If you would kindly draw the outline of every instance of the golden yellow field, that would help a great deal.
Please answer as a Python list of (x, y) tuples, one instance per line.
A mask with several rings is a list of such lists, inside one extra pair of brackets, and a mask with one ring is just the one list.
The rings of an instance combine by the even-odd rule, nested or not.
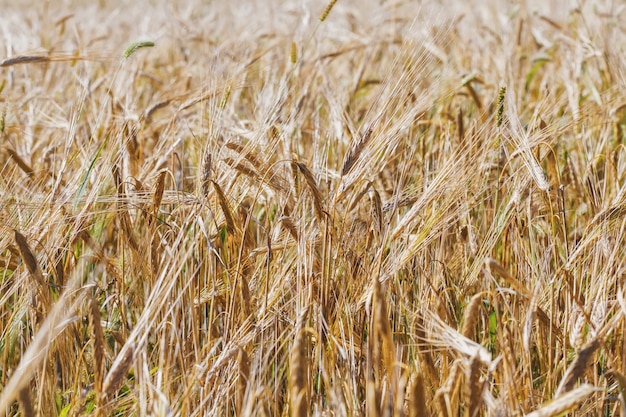
[(480, 1), (290, 0), (88, 2), (78, 0), (5, 2), (0, 6), (0, 414), (31, 416), (513, 416), (626, 416), (626, 298), (626, 146), (626, 5), (619, 1)]

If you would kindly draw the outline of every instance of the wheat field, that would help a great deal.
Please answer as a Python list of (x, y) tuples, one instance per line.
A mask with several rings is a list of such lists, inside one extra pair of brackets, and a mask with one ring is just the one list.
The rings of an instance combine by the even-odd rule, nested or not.
[(524, 416), (626, 416), (625, 282), (626, 190), (626, 5), (620, 1), (448, 0), (435, 1), (313, 0), (144, 2), (0, 1), (0, 410), (8, 416)]

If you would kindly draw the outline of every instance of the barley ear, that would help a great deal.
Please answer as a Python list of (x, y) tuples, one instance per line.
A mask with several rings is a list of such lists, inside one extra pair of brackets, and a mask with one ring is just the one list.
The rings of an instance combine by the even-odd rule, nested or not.
[(615, 380), (617, 380), (620, 396), (621, 409), (622, 415), (626, 416), (626, 376), (619, 372), (614, 370), (607, 372), (607, 375), (611, 375)]
[(313, 176), (311, 172), (305, 164), (298, 162), (294, 162), (294, 163), (305, 178), (305, 181), (312, 195), (316, 215), (319, 221), (322, 221), (324, 216), (325, 211), (323, 206), (322, 199), (322, 195)]
[(383, 217), (382, 200), (377, 190), (373, 187), (370, 188), (369, 194), (372, 204), (372, 211), (374, 222), (375, 227), (375, 231), (379, 236), (383, 234), (384, 221)]
[(19, 56), (12, 58), (6, 59), (0, 63), (0, 67), (6, 67), (19, 64), (39, 63), (48, 62), (50, 61), (50, 58), (46, 56)]
[(293, 221), (289, 216), (283, 216), (278, 219), (284, 227), (294, 239), (296, 242), (299, 240), (298, 233), (296, 226)]
[(424, 385), (424, 379), (420, 372), (416, 373), (410, 386), (409, 413), (409, 417), (429, 417), (430, 415), (426, 400), (426, 393)]
[(153, 197), (152, 207), (153, 217), (156, 221), (159, 211), (159, 208), (161, 203), (164, 191), (165, 183), (166, 171), (164, 170), (160, 172), (156, 182), (155, 191)]
[(30, 393), (30, 389), (27, 385), (19, 391), (18, 396), (18, 400), (23, 412), (22, 416), (36, 416), (34, 405), (33, 405)]
[(498, 97), (497, 110), (496, 121), (496, 125), (498, 128), (502, 126), (503, 121), (504, 109), (504, 104), (506, 92), (506, 86), (502, 86), (499, 91)]
[(139, 49), (144, 48), (151, 47), (155, 46), (155, 43), (151, 41), (136, 41), (138, 42), (134, 42), (128, 46), (125, 50), (123, 54), (123, 59), (127, 59)]
[(31, 168), (17, 152), (10, 148), (6, 147), (6, 150), (9, 155), (22, 171), (30, 177), (33, 177), (34, 173), (33, 169)]
[(461, 333), (466, 337), (473, 340), (475, 337), (476, 328), (483, 299), (483, 293), (478, 293), (473, 296), (468, 304), (465, 309), (464, 317), (464, 321)]
[(211, 181), (213, 184), (216, 191), (219, 203), (225, 218), (227, 230), (231, 233), (235, 233), (236, 230), (235, 221), (232, 213), (226, 196), (222, 189), (217, 182)]
[(395, 348), (393, 340), (392, 332), (388, 316), (387, 307), (380, 282), (377, 276), (373, 276), (374, 288), (373, 294), (374, 320), (374, 331), (380, 338), (381, 343), (379, 344), (382, 361), (390, 381), (395, 364)]
[(354, 165), (359, 158), (360, 155), (372, 136), (372, 129), (368, 128), (365, 132), (359, 139), (348, 151), (344, 159), (341, 174), (343, 176), (347, 175), (351, 170)]
[(16, 244), (17, 244), (20, 255), (28, 271), (30, 276), (34, 282), (38, 292), (41, 301), (46, 308), (48, 307), (50, 300), (50, 294), (48, 285), (40, 269), (36, 259), (29, 246), (25, 237), (21, 233), (14, 229), (14, 235)]
[(203, 166), (201, 186), (203, 196), (206, 198), (209, 192), (209, 184), (211, 180), (212, 176), (212, 155), (210, 152), (206, 152), (203, 159)]
[(307, 308), (300, 314), (296, 328), (296, 333), (294, 342), (289, 355), (289, 387), (290, 415), (294, 417), (304, 417), (308, 415), (307, 386), (307, 368), (306, 345), (306, 335), (304, 327), (307, 314)]
[(250, 376), (250, 360), (248, 355), (243, 348), (239, 348), (238, 357), (237, 356), (238, 371), (239, 373), (237, 381), (236, 402), (236, 414), (241, 415), (242, 408), (244, 399)]
[(104, 399), (111, 398), (120, 385), (121, 385), (133, 363), (135, 350), (134, 345), (125, 345), (115, 360), (103, 383), (103, 395)]
[(552, 400), (546, 403), (537, 410), (525, 415), (525, 417), (550, 417), (559, 416), (583, 403), (589, 396), (599, 390), (590, 384), (583, 384), (577, 388), (562, 395), (558, 396)]
[(104, 346), (104, 338), (101, 320), (100, 309), (97, 300), (91, 295), (90, 300), (89, 316), (91, 324), (92, 330), (94, 364), (94, 387), (97, 395), (99, 396), (102, 392), (104, 376), (104, 361), (105, 357)]
[(471, 360), (468, 368), (466, 372), (465, 399), (467, 407), (467, 417), (473, 417), (479, 415), (480, 406), (482, 401), (483, 384), (481, 380), (481, 363), (479, 355), (477, 353)]
[(337, 1), (338, 0), (331, 0), (329, 4), (326, 7), (323, 12), (320, 16), (319, 20), (322, 22), (326, 19)]
[(296, 64), (298, 55), (297, 46), (296, 42), (294, 40), (291, 44), (290, 55), (290, 59), (292, 64)]
[(558, 395), (571, 391), (578, 379), (582, 377), (584, 373), (588, 368), (595, 352), (601, 346), (603, 341), (601, 337), (596, 337), (585, 345), (571, 364), (566, 371), (556, 391), (556, 395)]

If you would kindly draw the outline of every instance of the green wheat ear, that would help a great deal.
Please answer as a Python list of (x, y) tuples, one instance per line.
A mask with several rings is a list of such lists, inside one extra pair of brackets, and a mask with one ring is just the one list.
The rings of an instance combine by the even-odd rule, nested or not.
[(136, 51), (141, 48), (151, 47), (155, 46), (155, 43), (151, 41), (138, 41), (129, 45), (126, 49), (123, 54), (123, 59), (127, 59)]
[(1, 114), (0, 115), (0, 133), (4, 133), (5, 127), (5, 122), (7, 110), (7, 109), (6, 105), (3, 109)]
[(499, 91), (498, 100), (497, 114), (496, 123), (497, 127), (501, 127), (503, 120), (504, 106), (504, 102), (506, 91), (506, 86), (502, 86)]

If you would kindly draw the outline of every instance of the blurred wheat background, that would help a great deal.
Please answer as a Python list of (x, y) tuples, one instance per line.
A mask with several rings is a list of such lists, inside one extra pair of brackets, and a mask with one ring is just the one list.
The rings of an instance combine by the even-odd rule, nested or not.
[(0, 410), (8, 415), (93, 416), (492, 416), (625, 415), (626, 367), (624, 301), (626, 202), (626, 4), (618, 1), (356, 1), (189, 1), (182, 4), (157, 0), (126, 4), (120, 1), (0, 2)]

